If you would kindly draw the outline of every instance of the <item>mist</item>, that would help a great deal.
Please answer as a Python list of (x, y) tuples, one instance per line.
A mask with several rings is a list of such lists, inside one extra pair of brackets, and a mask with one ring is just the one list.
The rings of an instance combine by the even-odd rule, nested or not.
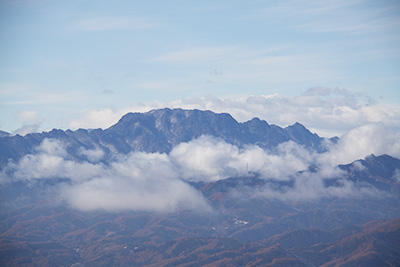
[[(63, 178), (69, 181), (58, 185), (57, 189), (62, 200), (73, 208), (84, 211), (97, 210), (135, 210), (161, 212), (167, 212), (183, 209), (210, 211), (210, 205), (200, 192), (190, 185), (191, 182), (213, 182), (231, 177), (251, 177), (255, 175), (266, 181), (265, 185), (252, 191), (252, 195), (269, 199), (278, 199), (284, 201), (315, 200), (334, 197), (341, 198), (372, 196), (379, 196), (379, 191), (357, 186), (350, 181), (343, 178), (344, 172), (338, 168), (338, 164), (347, 164), (372, 154), (380, 155), (386, 152), (398, 158), (400, 149), (399, 134), (384, 128), (382, 124), (369, 124), (354, 129), (343, 135), (336, 144), (328, 144), (328, 150), (323, 153), (308, 150), (302, 146), (291, 141), (280, 144), (274, 151), (265, 150), (255, 145), (240, 147), (230, 144), (221, 139), (210, 136), (202, 136), (189, 142), (181, 143), (172, 149), (169, 154), (157, 153), (133, 152), (129, 154), (116, 156), (109, 164), (100, 162), (105, 153), (101, 148), (89, 149), (80, 148), (77, 153), (87, 159), (83, 161), (76, 161), (67, 151), (68, 145), (56, 140), (46, 139), (30, 154), (24, 156), (17, 162), (10, 162), (1, 174), (1, 182), (21, 181), (32, 183), (36, 181)], [(292, 181), (294, 186), (277, 189), (269, 184), (273, 182)], [(325, 180), (337, 179), (334, 186), (326, 186)], [(305, 171), (311, 166), (315, 168), (313, 172)], [(359, 163), (357, 168), (364, 168)]]

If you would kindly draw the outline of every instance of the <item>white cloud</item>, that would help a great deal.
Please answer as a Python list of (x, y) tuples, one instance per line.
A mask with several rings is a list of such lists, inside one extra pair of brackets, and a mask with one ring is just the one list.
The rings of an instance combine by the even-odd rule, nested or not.
[(108, 109), (92, 110), (83, 114), (79, 117), (70, 122), (70, 126), (75, 129), (80, 127), (89, 128), (107, 128), (114, 124), (127, 112), (145, 112), (152, 109), (165, 107), (191, 109), (210, 110), (218, 113), (223, 112), (229, 113), (237, 120), (242, 122), (257, 117), (266, 121), (270, 124), (275, 124), (282, 127), (299, 122), (320, 135), (325, 137), (340, 136), (350, 130), (371, 123), (382, 123), (388, 128), (395, 130), (400, 130), (400, 105), (379, 105), (366, 96), (352, 93), (346, 89), (313, 88), (306, 91), (302, 95), (294, 97), (279, 94), (267, 95), (249, 95), (226, 97), (219, 97), (213, 96), (188, 98), (169, 102), (154, 101), (122, 109)]
[(124, 114), (129, 112), (129, 110), (116, 110), (108, 108), (97, 110), (91, 110), (83, 114), (78, 118), (72, 120), (68, 125), (73, 129), (83, 128), (86, 129), (107, 128), (118, 122), (118, 121)]
[(105, 154), (103, 150), (99, 148), (95, 149), (85, 149), (81, 147), (78, 152), (79, 154), (84, 156), (91, 162), (97, 162), (103, 158), (104, 154)]
[(25, 136), (27, 134), (37, 132), (39, 131), (41, 124), (39, 123), (40, 124), (36, 124), (24, 125), (21, 127), (17, 129), (12, 132), (12, 135), (18, 135)]
[(249, 95), (228, 98), (208, 97), (187, 99), (173, 102), (169, 106), (179, 106), (185, 108), (193, 108), (208, 109), (217, 112), (226, 112), (231, 114), (235, 118), (240, 121), (248, 120), (254, 117), (258, 117), (265, 120), (269, 123), (284, 126), (290, 125), (296, 122), (300, 122), (310, 129), (323, 136), (341, 135), (351, 129), (369, 123), (382, 122), (389, 127), (396, 129), (400, 129), (400, 107), (396, 106), (388, 107), (390, 106), (370, 105), (371, 99), (351, 94), (346, 91), (335, 90), (332, 94), (323, 96), (319, 95), (303, 95), (295, 97), (284, 96), (279, 94), (269, 95), (247, 96)]
[[(399, 133), (386, 128), (381, 124), (368, 124), (352, 130), (343, 136), (337, 144), (331, 146), (329, 151), (322, 154), (308, 151), (303, 147), (293, 142), (287, 142), (280, 145), (274, 153), (263, 150), (256, 146), (251, 146), (241, 149), (235, 146), (228, 144), (221, 140), (205, 136), (187, 143), (180, 144), (171, 151), (170, 158), (178, 165), (182, 178), (194, 181), (213, 181), (229, 177), (249, 175), (249, 172), (256, 172), (267, 181), (265, 186), (257, 192), (252, 190), (251, 193), (267, 198), (287, 201), (308, 200), (315, 200), (334, 197), (344, 198), (363, 197), (367, 196), (378, 197), (382, 194), (374, 188), (356, 186), (349, 180), (344, 179), (345, 173), (336, 166), (340, 164), (348, 164), (358, 159), (362, 159), (371, 154), (380, 155), (385, 153), (398, 158), (400, 157), (400, 137)], [(294, 178), (294, 187), (288, 187), (277, 190), (276, 186), (271, 186), (268, 181), (287, 181)], [(307, 169), (310, 165), (315, 166), (316, 172), (299, 172)], [(325, 180), (337, 179), (336, 184), (327, 186)], [(361, 169), (366, 167), (356, 163), (356, 168)]]
[(34, 149), (41, 154), (51, 155), (61, 157), (65, 157), (67, 156), (67, 152), (63, 144), (61, 141), (53, 139), (44, 139), (41, 144), (37, 147)]
[(200, 137), (200, 138), (187, 143), (181, 143), (171, 151), (170, 155), (178, 165), (182, 171), (183, 178), (196, 181), (201, 180), (211, 181), (220, 179), (235, 175), (236, 169), (233, 165), (235, 164), (239, 152), (238, 148), (223, 141), (215, 139), (211, 137)]
[[(69, 159), (64, 144), (54, 140), (46, 139), (35, 149), (36, 153), (26, 155), (17, 163), (10, 163), (1, 173), (0, 178), (2, 183), (19, 180), (33, 183), (37, 180), (47, 179), (68, 178), (71, 182), (57, 186), (63, 199), (74, 208), (81, 210), (140, 210), (162, 212), (173, 211), (180, 208), (194, 209), (200, 212), (211, 210), (201, 194), (179, 178), (177, 171), (166, 154), (136, 152), (126, 156), (122, 156), (106, 165), (101, 163), (77, 162)], [(80, 149), (91, 158), (98, 158), (100, 153), (96, 150), (91, 151)]]
[(64, 161), (62, 157), (51, 155), (42, 154), (36, 155), (32, 155), (30, 154), (23, 157), (16, 166), (16, 170), (14, 174), (14, 178), (20, 180), (43, 179), (52, 178), (56, 178), (63, 173), (64, 169)]
[(342, 137), (338, 144), (330, 148), (330, 152), (321, 155), (320, 160), (325, 161), (331, 165), (346, 164), (355, 160), (363, 158), (371, 154), (380, 155), (387, 154), (400, 159), (400, 133), (387, 127), (382, 123), (373, 123), (371, 124), (367, 124), (351, 130)]
[(33, 110), (26, 110), (24, 111), (20, 111), (16, 117), (16, 121), (22, 122), (24, 124), (19, 128), (17, 129), (12, 132), (12, 135), (16, 135), (18, 134), (23, 136), (29, 133), (38, 132), (41, 125), (41, 120), (37, 112)]
[(106, 172), (105, 167), (101, 164), (93, 164), (86, 162), (75, 162), (71, 160), (68, 160), (68, 154), (63, 143), (57, 140), (48, 139), (44, 139), (42, 143), (34, 150), (37, 153), (25, 155), (18, 163), (10, 163), (8, 168), (14, 170), (13, 178), (19, 180), (31, 181), (37, 179), (46, 179), (69, 178), (75, 181), (84, 181), (96, 177), (99, 173)]
[(83, 210), (92, 210), (96, 209), (113, 210), (142, 210), (162, 212), (172, 211), (181, 208), (185, 208), (194, 209), (200, 211), (211, 210), (199, 192), (198, 192), (177, 177), (176, 171), (170, 163), (167, 155), (163, 154), (133, 153), (129, 156), (111, 164), (107, 174), (100, 174), (98, 178), (89, 180), (66, 188), (63, 195), (73, 207)]
[[(308, 151), (303, 147), (291, 141), (281, 144), (275, 152), (266, 151), (256, 146), (250, 146), (240, 149), (221, 140), (207, 136), (203, 136), (188, 143), (182, 143), (173, 149), (170, 154), (170, 160), (177, 166), (182, 178), (191, 181), (202, 181), (209, 182), (237, 176), (244, 177), (258, 173), (259, 177), (265, 179), (265, 186), (257, 189), (244, 190), (245, 194), (249, 194), (270, 199), (277, 199), (285, 201), (308, 201), (335, 197), (342, 198), (349, 198), (371, 196), (380, 196), (378, 189), (357, 186), (349, 180), (344, 179), (346, 173), (336, 166), (344, 160), (348, 163), (366, 156), (371, 152), (379, 151), (380, 147), (370, 150), (358, 150), (364, 145), (366, 141), (346, 140), (342, 141), (330, 151), (323, 154)], [(295, 179), (292, 187), (287, 186), (279, 187), (276, 182), (288, 181)], [(335, 185), (328, 186), (325, 182), (335, 178)], [(310, 166), (315, 166), (313, 172), (299, 172), (306, 170)], [(373, 133), (369, 138), (378, 138)], [(232, 193), (242, 194), (233, 189)], [(350, 151), (354, 151), (354, 153), (346, 155)], [(400, 144), (399, 137), (396, 144)]]
[(170, 158), (177, 165), (183, 179), (194, 181), (214, 181), (230, 177), (241, 176), (246, 176), (250, 173), (259, 173), (264, 179), (287, 180), (288, 176), (300, 170), (306, 169), (312, 160), (311, 155), (302, 147), (292, 142), (288, 142), (280, 145), (275, 153), (266, 151), (257, 146), (250, 146), (240, 149), (236, 146), (227, 143), (222, 140), (207, 136), (203, 136), (187, 143), (182, 143), (175, 147), (170, 153)]

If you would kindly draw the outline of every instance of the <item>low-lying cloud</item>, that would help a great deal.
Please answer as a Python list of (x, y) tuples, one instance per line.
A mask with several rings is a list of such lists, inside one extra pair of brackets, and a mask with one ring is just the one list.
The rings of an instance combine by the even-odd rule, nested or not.
[[(202, 136), (189, 142), (179, 144), (168, 154), (136, 152), (125, 155), (120, 155), (107, 164), (100, 161), (105, 154), (100, 148), (89, 150), (82, 148), (78, 151), (79, 156), (88, 159), (76, 161), (68, 154), (66, 145), (57, 140), (45, 139), (35, 150), (33, 154), (26, 155), (17, 162), (10, 162), (0, 174), (0, 182), (23, 181), (29, 183), (39, 180), (65, 178), (69, 181), (58, 184), (57, 189), (64, 201), (74, 208), (86, 211), (93, 210), (137, 210), (163, 212), (173, 211), (178, 209), (211, 210), (210, 206), (200, 192), (190, 185), (190, 182), (212, 182), (230, 177), (248, 177), (256, 174), (267, 182), (261, 189), (254, 190), (252, 194), (266, 198), (284, 200), (314, 200), (333, 197), (358, 197), (368, 195), (377, 195), (378, 191), (365, 187), (355, 186), (351, 181), (344, 179), (344, 173), (336, 165), (347, 164), (372, 154), (379, 155), (386, 153), (400, 159), (400, 133), (386, 129), (382, 123), (363, 125), (344, 134), (337, 144), (331, 144), (327, 152), (319, 154), (291, 141), (279, 145), (273, 152), (262, 149), (254, 144), (240, 148), (222, 140), (209, 136)], [(293, 181), (293, 186), (278, 188), (270, 185), (276, 182), (288, 182)], [(305, 170), (312, 165), (317, 172), (299, 172)], [(327, 186), (325, 180), (336, 179), (334, 185)], [(364, 167), (356, 165), (359, 169)]]
[(204, 181), (208, 182), (236, 176), (247, 176), (251, 173), (258, 173), (264, 178), (279, 180), (287, 180), (288, 176), (300, 170), (306, 169), (312, 160), (310, 153), (304, 148), (292, 142), (284, 143), (278, 146), (277, 153), (268, 152), (255, 145), (251, 145), (244, 148), (240, 148), (210, 136), (203, 136), (187, 143), (182, 143), (175, 147), (170, 153), (170, 157), (179, 168), (183, 179), (191, 181)]
[(83, 210), (94, 210), (98, 209), (109, 210), (139, 210), (163, 212), (169, 211), (173, 211), (179, 208), (186, 208), (198, 210), (209, 210), (208, 205), (201, 195), (189, 185), (183, 181), (179, 179), (174, 167), (170, 162), (168, 156), (164, 154), (136, 152), (126, 157), (122, 157), (119, 161), (113, 162), (104, 171), (91, 178), (64, 188), (62, 196), (74, 207)]
[[(65, 201), (74, 208), (82, 210), (122, 210), (171, 211), (181, 208), (200, 210), (209, 210), (208, 205), (199, 193), (188, 184), (178, 178), (177, 170), (166, 154), (134, 152), (108, 164), (87, 162), (78, 162), (70, 160), (63, 144), (56, 140), (45, 139), (40, 146), (36, 148), (37, 153), (24, 156), (18, 163), (10, 163), (1, 174), (2, 184), (11, 180), (16, 181), (34, 182), (41, 179), (51, 179), (68, 178), (70, 182), (59, 185), (60, 195)], [(96, 157), (98, 153), (96, 149), (93, 153)], [(92, 153), (85, 150), (87, 155), (92, 155)]]

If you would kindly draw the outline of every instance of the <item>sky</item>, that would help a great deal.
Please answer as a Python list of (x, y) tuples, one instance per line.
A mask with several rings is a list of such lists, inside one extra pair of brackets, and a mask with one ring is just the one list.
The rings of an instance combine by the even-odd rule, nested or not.
[(260, 0), (232, 1), (186, 1), (182, 0), (160, 1), (98, 1), (0, 0), (0, 129), (15, 134), (24, 134), (34, 131), (44, 131), (52, 129), (105, 128), (117, 122), (124, 113), (135, 111), (143, 112), (155, 108), (174, 107), (208, 109), (218, 112), (229, 112), (240, 122), (256, 116), (280, 126), (290, 125), (297, 121), (323, 136), (342, 135), (354, 128), (370, 124), (381, 124), (400, 131), (400, 3), (396, 1), (300, 1), (266, 1)]

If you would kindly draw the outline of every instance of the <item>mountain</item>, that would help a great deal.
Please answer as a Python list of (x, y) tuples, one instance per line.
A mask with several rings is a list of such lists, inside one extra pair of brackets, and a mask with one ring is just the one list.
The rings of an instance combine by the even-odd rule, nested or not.
[(49, 132), (27, 134), (23, 136), (17, 135), (0, 137), (0, 166), (4, 167), (10, 159), (17, 161), (26, 154), (34, 152), (34, 148), (47, 138), (60, 140), (68, 144), (68, 153), (76, 159), (83, 159), (79, 152), (80, 148), (90, 149), (101, 148), (109, 157), (119, 153), (126, 154), (133, 151), (154, 152), (169, 152), (175, 146), (183, 142), (187, 142), (204, 135), (213, 136), (240, 147), (250, 144), (254, 144), (265, 149), (274, 149), (277, 145), (291, 140), (306, 147), (320, 152), (325, 150), (325, 139), (313, 134), (299, 123), (283, 128), (274, 125), (270, 125), (265, 121), (255, 118), (250, 121), (239, 123), (230, 115), (225, 113), (217, 114), (209, 111), (174, 109), (161, 109), (143, 113), (129, 113), (122, 117), (116, 124), (105, 130), (100, 129), (90, 130), (81, 129), (74, 131), (69, 130), (65, 131), (55, 129)]
[(382, 155), (377, 157), (372, 154), (371, 155), (362, 160), (358, 160), (348, 165), (339, 165), (339, 168), (349, 173), (349, 179), (353, 180), (360, 184), (365, 183), (370, 184), (379, 189), (392, 192), (396, 191), (398, 193), (400, 192), (399, 181), (399, 170), (400, 160), (392, 157), (388, 155)]
[[(399, 180), (400, 160), (389, 155), (372, 155), (341, 165), (328, 168), (321, 165), (305, 167), (286, 149), (282, 155), (278, 146), (288, 141), (319, 156), (328, 152), (325, 142), (338, 142), (337, 138), (329, 140), (312, 133), (299, 123), (283, 128), (268, 123), (257, 118), (240, 124), (228, 114), (218, 114), (208, 111), (173, 109), (161, 109), (143, 113), (129, 113), (108, 129), (66, 131), (58, 130), (21, 136), (5, 136), (0, 138), (0, 266), (340, 266), (398, 266), (400, 262), (400, 199)], [(207, 146), (200, 142), (194, 151), (181, 149), (205, 135), (227, 143), (210, 142)], [(168, 209), (150, 209), (156, 203), (176, 205)], [(212, 175), (215, 169), (226, 171), (230, 176)], [(185, 152), (181, 158), (173, 153), (176, 147)], [(268, 168), (249, 170), (252, 164), (264, 167), (268, 163)], [(292, 160), (299, 168), (291, 172)], [(201, 204), (192, 206), (184, 204), (197, 201)], [(226, 153), (232, 154), (233, 161), (227, 160)], [(90, 206), (99, 201), (106, 206)], [(237, 158), (247, 160), (243, 167)], [(262, 150), (268, 150), (270, 154), (261, 154)], [(140, 152), (163, 152), (153, 154)], [(215, 151), (212, 146), (221, 146)]]
[[(290, 231), (280, 235), (271, 238), (265, 243), (280, 243), (282, 247), (287, 249), (302, 258), (306, 258), (308, 262), (314, 266), (399, 266), (400, 262), (399, 242), (400, 234), (400, 219), (394, 219), (385, 222), (379, 221), (364, 224), (360, 229), (354, 229), (352, 233), (343, 235), (343, 230), (336, 231), (331, 233), (314, 230), (310, 230), (304, 231), (300, 230)], [(307, 240), (307, 244), (303, 241)]]
[(11, 135), (9, 133), (4, 131), (0, 131), (0, 137), (4, 137), (9, 136)]

